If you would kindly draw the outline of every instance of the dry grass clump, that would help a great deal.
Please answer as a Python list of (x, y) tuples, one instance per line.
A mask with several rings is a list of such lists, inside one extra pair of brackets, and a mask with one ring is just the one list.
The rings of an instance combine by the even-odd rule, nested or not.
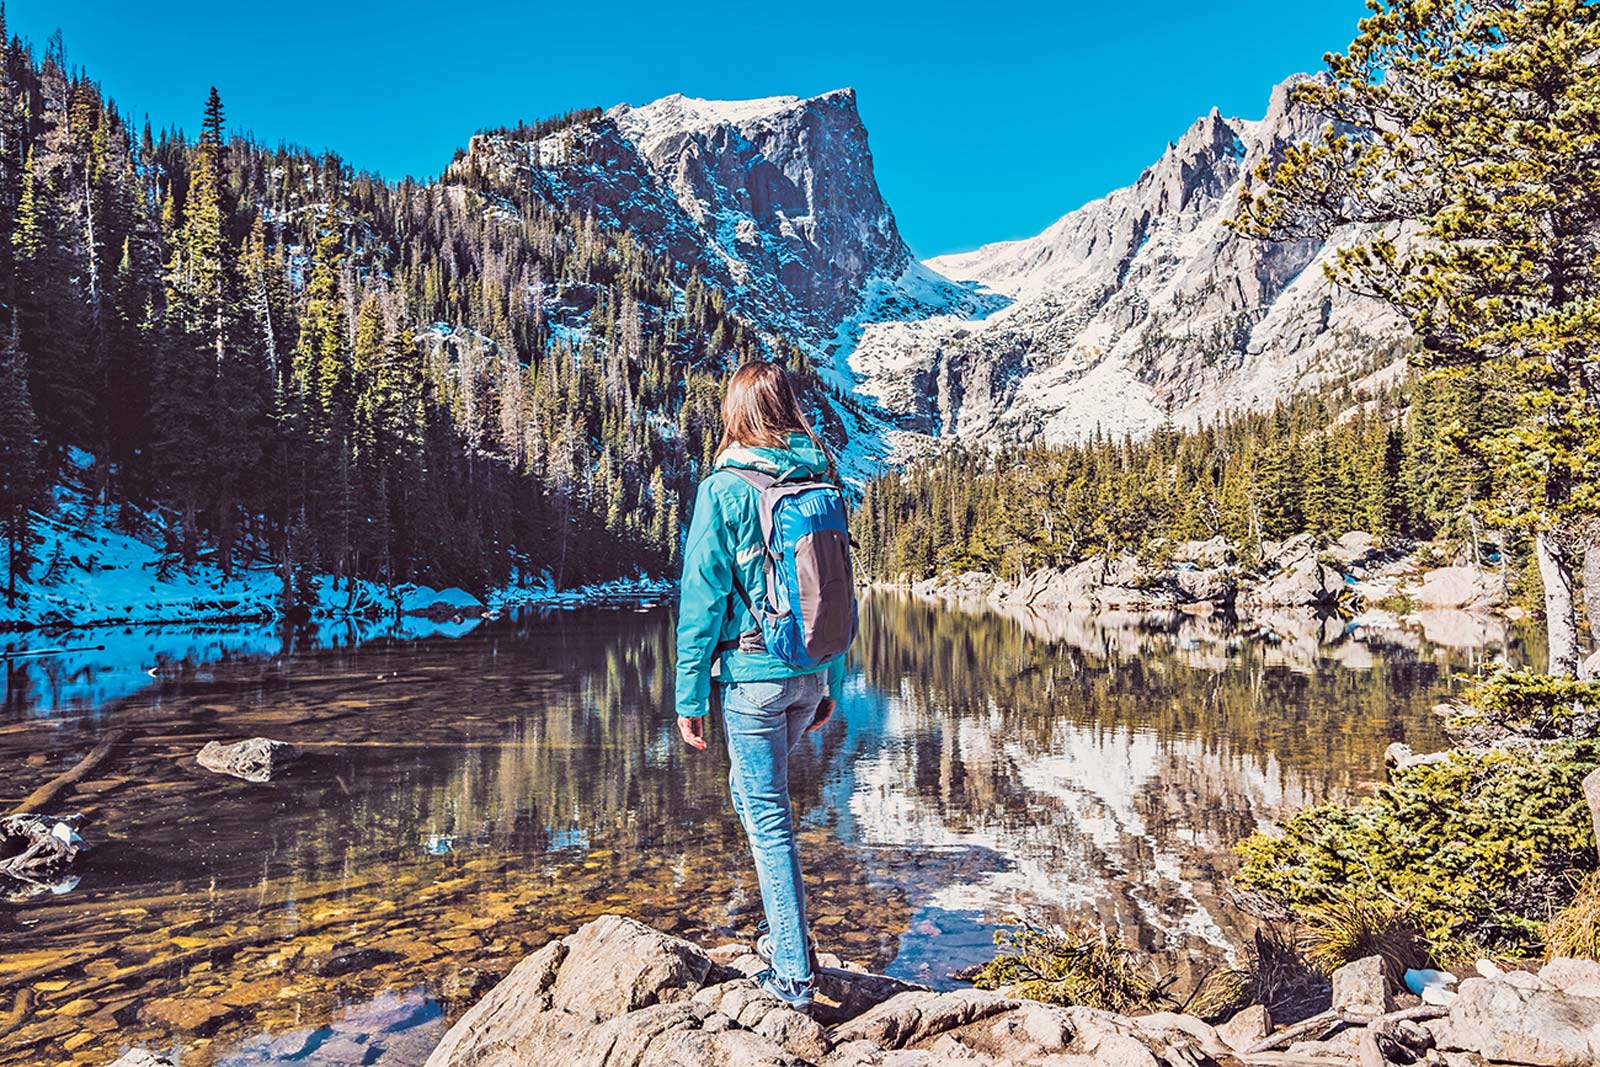
[(1547, 924), (1544, 931), (1545, 953), (1547, 959), (1565, 957), (1600, 960), (1600, 871), (1588, 873), (1579, 884), (1573, 901)]
[(1302, 916), (1305, 929), (1305, 956), (1311, 964), (1328, 974), (1345, 964), (1376, 955), (1383, 957), (1386, 971), (1398, 983), (1406, 970), (1423, 965), (1427, 961), (1428, 953), (1406, 907), (1385, 897), (1376, 895), (1341, 893), (1325, 902), (1305, 909)]

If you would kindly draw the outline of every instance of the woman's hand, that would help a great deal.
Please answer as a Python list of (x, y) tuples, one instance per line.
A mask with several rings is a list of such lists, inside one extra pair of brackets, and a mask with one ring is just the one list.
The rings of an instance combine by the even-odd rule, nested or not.
[(819, 703), (814, 716), (813, 722), (807, 728), (806, 732), (814, 732), (830, 721), (836, 706), (835, 701), (829, 697), (824, 697)]
[(703, 750), (707, 747), (704, 735), (704, 717), (695, 717), (679, 716), (677, 721), (680, 735), (683, 740), (688, 746), (697, 750)]

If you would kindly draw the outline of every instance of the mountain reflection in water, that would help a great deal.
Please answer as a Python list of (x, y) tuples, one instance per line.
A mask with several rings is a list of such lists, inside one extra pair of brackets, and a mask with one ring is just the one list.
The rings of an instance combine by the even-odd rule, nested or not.
[[(760, 901), (725, 791), (726, 757), (717, 746), (695, 755), (675, 740), (671, 610), (538, 612), (487, 623), (461, 636), (273, 649), (154, 679), (148, 688), (111, 703), (70, 702), (46, 714), (26, 691), (9, 690), (0, 727), (7, 807), (78, 759), (113, 730), (135, 731), (115, 757), (70, 796), (94, 849), (75, 890), (0, 912), (0, 1018), (26, 987), (38, 1004), (24, 1025), (0, 1037), (0, 1059), (21, 1064), (110, 1059), (123, 1047), (184, 1048), (183, 1063), (420, 1063), (444, 1026), (528, 951), (610, 910), (707, 942), (752, 935)], [(840, 722), (809, 740), (793, 766), (813, 921), (823, 947), (879, 969), (944, 986), (950, 970), (989, 958), (995, 926), (1009, 915), (1098, 918), (1185, 979), (1231, 954), (1250, 927), (1224, 899), (1233, 842), (1287, 809), (1356, 792), (1380, 773), (1383, 747), (1404, 739), (1420, 751), (1442, 743), (1431, 708), (1456, 674), (1488, 655), (1522, 655), (1498, 626), (1469, 618), (1431, 620), (1455, 647), (1428, 643), (1421, 635), (1285, 614), (1234, 625), (1210, 619), (1003, 613), (876, 593), (866, 597)], [(199, 772), (191, 757), (207, 740), (255, 735), (291, 739), (310, 754), (286, 780), (255, 786)]]

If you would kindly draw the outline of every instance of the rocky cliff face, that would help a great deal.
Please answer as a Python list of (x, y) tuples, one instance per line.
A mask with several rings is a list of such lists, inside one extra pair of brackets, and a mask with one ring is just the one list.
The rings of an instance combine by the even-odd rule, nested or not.
[[(1276, 88), (1264, 120), (1226, 119), (1215, 111), (1199, 120), (1131, 185), (1073, 211), (1036, 237), (928, 261), (931, 269), (1008, 296), (1012, 305), (978, 325), (948, 317), (923, 324), (915, 339), (925, 362), (951, 383), (937, 413), (944, 433), (1058, 441), (1082, 438), (1098, 427), (1111, 432), (1146, 432), (1169, 417), (1185, 423), (1237, 409), (1264, 406), (1291, 392), (1359, 376), (1391, 364), (1404, 332), (1399, 322), (1376, 304), (1334, 289), (1321, 270), (1332, 249), (1360, 235), (1340, 232), (1330, 242), (1258, 242), (1227, 229), (1243, 180), (1261, 159), (1317, 132), (1315, 119), (1289, 103), (1289, 82)], [(906, 337), (867, 331), (854, 358), (863, 367), (877, 367), (879, 347), (904, 348)], [(903, 403), (919, 384), (880, 374), (872, 387), (888, 404)]]
[(721, 285), (757, 322), (821, 353), (843, 322), (860, 312), (868, 294), (895, 287), (901, 303), (914, 302), (898, 281), (905, 275), (923, 276), (942, 302), (922, 309), (924, 314), (962, 304), (960, 286), (918, 270), (877, 187), (867, 135), (850, 88), (807, 99), (784, 97), (728, 102), (699, 100), (673, 95), (643, 106), (618, 105), (599, 117), (530, 142), (480, 134), (445, 176), (448, 182), (474, 168), (505, 186), (532, 190), (554, 206), (593, 215), (601, 225), (627, 228), (637, 239)]
[(930, 436), (954, 435), (992, 440), (1076, 440), (1096, 430), (1142, 433), (1170, 418), (1183, 422), (1262, 405), (1293, 391), (1376, 373), (1392, 363), (1405, 331), (1378, 306), (1332, 289), (1321, 269), (1333, 248), (1357, 234), (1339, 234), (1330, 242), (1256, 243), (1226, 229), (1241, 183), (1258, 160), (1316, 132), (1315, 121), (1288, 103), (1288, 84), (1278, 87), (1262, 121), (1223, 118), (1215, 111), (1199, 120), (1131, 185), (1073, 211), (1036, 237), (916, 263), (876, 185), (867, 134), (848, 88), (814, 97), (715, 102), (671, 96), (643, 106), (622, 106), (533, 142), (481, 135), (445, 181), (472, 170), (618, 228), (720, 286), (753, 321), (806, 347), (833, 385), (865, 402), (851, 424), (872, 458), (904, 452)]
[(740, 103), (717, 103), (671, 96), (642, 107), (619, 106), (607, 114), (693, 222), (707, 247), (725, 260), (739, 286), (759, 290), (796, 321), (822, 333), (853, 312), (863, 287), (874, 277), (900, 273), (911, 258), (875, 182), (871, 154), (852, 90), (843, 89), (807, 100), (783, 97)]

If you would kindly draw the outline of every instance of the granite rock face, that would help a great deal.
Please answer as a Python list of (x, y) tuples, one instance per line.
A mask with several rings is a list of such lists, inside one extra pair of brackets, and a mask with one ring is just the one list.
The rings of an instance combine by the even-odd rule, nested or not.
[[(641, 106), (619, 105), (529, 141), (500, 134), (480, 134), (442, 179), (445, 194), (463, 198), (484, 179), (504, 200), (487, 199), (486, 210), (505, 211), (523, 193), (619, 230), (718, 288), (757, 327), (802, 346), (830, 385), (862, 401), (843, 416), (871, 453), (905, 459), (937, 435), (979, 438), (986, 442), (1079, 440), (1094, 431), (1145, 433), (1171, 417), (1185, 423), (1236, 409), (1269, 406), (1290, 393), (1396, 367), (1407, 340), (1402, 322), (1376, 304), (1333, 288), (1321, 271), (1337, 247), (1363, 237), (1358, 230), (1339, 231), (1328, 241), (1255, 242), (1227, 228), (1245, 177), (1258, 162), (1318, 133), (1320, 120), (1290, 102), (1290, 82), (1274, 89), (1264, 119), (1252, 121), (1209, 113), (1171, 144), (1136, 182), (1072, 211), (1036, 237), (917, 263), (877, 185), (869, 139), (852, 90), (745, 101), (708, 101), (673, 95)], [(539, 297), (554, 322), (581, 320), (588, 297), (552, 284)]]
[(1578, 961), (1557, 961), (1561, 966), (1535, 977), (1524, 972), (1508, 972), (1495, 978), (1475, 977), (1460, 982), (1459, 995), (1450, 1007), (1448, 1031), (1450, 1043), (1492, 1061), (1548, 1067), (1586, 1067), (1600, 1062), (1600, 975)]
[(592, 215), (600, 225), (628, 231), (635, 239), (718, 286), (753, 321), (821, 354), (841, 325), (889, 289), (894, 313), (924, 314), (955, 309), (970, 315), (1002, 305), (1003, 298), (982, 296), (917, 266), (876, 183), (872, 154), (852, 89), (844, 88), (810, 98), (780, 97), (742, 101), (708, 101), (675, 94), (641, 106), (621, 105), (533, 142), (480, 134), (444, 177), (447, 183), (478, 173), (509, 191), (533, 193), (559, 209)]
[(1192, 1065), (1228, 1051), (1212, 1029), (1199, 1020), (1166, 1015), (1131, 1018), (1079, 1008), (1064, 1009), (971, 989), (942, 994), (881, 977), (826, 966), (819, 976), (816, 1017), (803, 1015), (763, 992), (739, 968), (717, 965), (698, 947), (615, 915), (603, 917), (526, 958), (452, 1028), (427, 1062), (429, 1067), (518, 1067), (559, 1063), (566, 1067), (822, 1067), (926, 1067), (958, 1061), (975, 1067), (1032, 1064), (1056, 1067)]
[[(919, 335), (924, 360), (949, 364), (958, 383), (941, 415), (945, 430), (965, 436), (1058, 441), (1082, 439), (1095, 431), (1141, 433), (1157, 428), (1169, 415), (1184, 423), (1240, 408), (1269, 406), (1284, 395), (1356, 375), (1358, 360), (1373, 352), (1398, 355), (1406, 333), (1398, 319), (1377, 304), (1333, 288), (1321, 271), (1335, 249), (1364, 236), (1354, 229), (1337, 232), (1329, 241), (1256, 242), (1227, 228), (1245, 179), (1259, 161), (1317, 133), (1320, 120), (1289, 100), (1292, 80), (1275, 88), (1263, 120), (1226, 118), (1214, 110), (1194, 123), (1136, 182), (1072, 211), (1036, 237), (929, 260), (927, 266), (953, 279), (978, 284), (1015, 302), (980, 323), (943, 320)], [(854, 360), (870, 366), (878, 342), (904, 349), (912, 337), (868, 330)], [(901, 350), (893, 365), (910, 368), (916, 363)]]

